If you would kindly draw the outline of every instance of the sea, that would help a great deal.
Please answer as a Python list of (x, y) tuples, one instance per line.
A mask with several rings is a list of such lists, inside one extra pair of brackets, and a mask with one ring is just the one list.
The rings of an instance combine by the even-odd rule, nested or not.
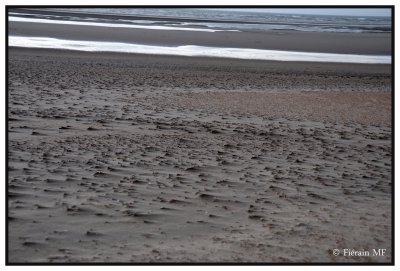
[[(90, 18), (90, 14), (118, 15), (123, 16), (138, 16), (158, 18), (179, 19), (183, 20), (180, 22), (174, 22), (158, 20), (157, 21), (147, 20), (126, 21), (119, 19), (120, 22), (136, 24), (155, 24), (163, 23), (177, 28), (188, 24), (206, 28), (214, 27), (224, 29), (251, 30), (287, 30), (321, 32), (391, 32), (391, 17), (365, 16), (340, 16), (295, 14), (295, 9), (292, 14), (281, 14), (256, 11), (235, 9), (210, 9), (188, 8), (165, 8), (161, 9), (153, 8), (69, 8), (59, 9), (55, 8), (54, 11), (62, 11), (85, 14), (87, 15), (86, 21), (107, 21), (107, 19)], [(42, 16), (49, 18), (53, 16)]]
[[(9, 21), (82, 25), (89, 25), (103, 27), (115, 27), (153, 29), (162, 30), (215, 32), (224, 31), (252, 31), (289, 30), (303, 32), (332, 32), (355, 33), (390, 33), (392, 29), (391, 17), (355, 16), (329, 16), (297, 14), (284, 14), (260, 12), (256, 9), (244, 10), (197, 8), (65, 8), (55, 8), (47, 11), (56, 11), (64, 13), (36, 13), (31, 10), (27, 10), (15, 12), (11, 10), (8, 15)], [(50, 48), (91, 51), (104, 51), (194, 56), (204, 56), (289, 61), (310, 61), (364, 63), (376, 63), (387, 64), (391, 62), (391, 56), (351, 55), (302, 52), (288, 52), (284, 51), (230, 48), (220, 48), (191, 45), (173, 47), (103, 42), (74, 41), (54, 39), (47, 37), (11, 37), (9, 39), (9, 46), (44, 48)]]

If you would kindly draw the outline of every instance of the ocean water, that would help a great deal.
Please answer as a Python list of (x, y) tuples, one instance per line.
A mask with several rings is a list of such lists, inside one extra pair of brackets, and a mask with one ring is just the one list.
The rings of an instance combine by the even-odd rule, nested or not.
[[(247, 30), (289, 30), (302, 31), (325, 32), (391, 32), (391, 17), (385, 17), (328, 16), (292, 14), (283, 14), (265, 13), (237, 10), (235, 11), (223, 9), (176, 8), (170, 9), (134, 8), (72, 8), (70, 9), (52, 9), (55, 10), (86, 14), (88, 16), (83, 20), (90, 21), (107, 21), (107, 19), (100, 19), (91, 17), (90, 14), (95, 14), (129, 16), (136, 16), (153, 17), (154, 20), (147, 20), (127, 21), (128, 23), (137, 24), (165, 24), (175, 27), (179, 27), (187, 25), (206, 28), (211, 27), (226, 29)], [(154, 17), (160, 17), (180, 19), (180, 21), (171, 22), (160, 19), (155, 20)], [(42, 19), (58, 19), (51, 16), (42, 16)], [(41, 17), (35, 14), (35, 17)], [(76, 20), (79, 18), (71, 18)], [(121, 19), (112, 21), (120, 21)]]
[(124, 19), (125, 23), (114, 23), (96, 22), (86, 21), (64, 20), (52, 19), (30, 18), (18, 17), (14, 16), (10, 16), (8, 21), (25, 22), (43, 23), (52, 24), (79, 25), (95, 26), (108, 27), (119, 28), (117, 27), (130, 28), (156, 30), (192, 31), (203, 32), (209, 32), (232, 31), (236, 32), (240, 30), (228, 30), (208, 28), (200, 28), (178, 27), (168, 26), (164, 25), (134, 24), (130, 24), (127, 22), (132, 22), (136, 23), (136, 21), (129, 20), (125, 20)]
[(303, 15), (299, 14), (284, 14), (264, 13), (248, 11), (234, 11), (223, 9), (175, 8), (176, 9), (139, 9), (125, 8), (99, 9), (74, 9), (69, 11), (88, 13), (112, 14), (123, 15), (136, 15), (162, 17), (187, 18), (190, 19), (205, 19), (225, 21), (238, 21), (241, 23), (230, 23), (226, 22), (214, 23), (198, 23), (198, 25), (214, 26), (224, 28), (233, 28), (241, 30), (255, 29), (258, 30), (269, 30), (273, 29), (282, 30), (313, 31), (319, 32), (323, 31), (334, 32), (391, 32), (391, 19), (387, 17), (375, 17), (333, 16)]
[[(347, 32), (356, 33), (363, 32), (380, 33), (391, 32), (391, 17), (315, 16), (317, 15), (273, 14), (254, 12), (235, 11), (219, 9), (140, 9), (124, 8), (100, 9), (96, 8), (90, 9), (75, 8), (73, 9), (51, 9), (51, 11), (63, 11), (68, 13), (55, 14), (37, 13), (27, 10), (20, 12), (11, 11), (8, 15), (8, 21), (28, 22), (48, 24), (88, 25), (101, 27), (154, 29), (168, 31), (174, 30), (211, 32), (230, 31), (238, 32), (245, 31), (262, 31), (274, 29), (300, 31), (329, 32)], [(238, 48), (225, 48), (198, 46), (194, 44), (189, 44), (182, 46), (171, 47), (148, 44), (133, 44), (113, 42), (78, 41), (54, 39), (47, 37), (29, 37), (9, 36), (9, 46), (41, 48), (49, 48), (88, 51), (116, 52), (172, 55), (233, 58), (284, 61), (298, 61), (385, 64), (391, 64), (391, 55), (372, 55), (336, 54), (271, 50), (265, 50)], [(117, 16), (98, 16), (100, 15), (119, 15)]]
[(316, 53), (273, 50), (248, 49), (240, 48), (223, 48), (191, 45), (181, 46), (160, 46), (113, 42), (79, 41), (58, 39), (43, 37), (12, 37), (8, 38), (11, 46), (35, 48), (47, 48), (75, 50), (93, 52), (99, 51), (104, 52), (115, 52), (144, 54), (167, 55), (207, 57), (233, 58), (240, 59), (268, 60), (277, 61), (291, 61), (314, 62), (349, 63), (378, 64), (391, 64), (391, 56), (362, 55), (348, 54)]

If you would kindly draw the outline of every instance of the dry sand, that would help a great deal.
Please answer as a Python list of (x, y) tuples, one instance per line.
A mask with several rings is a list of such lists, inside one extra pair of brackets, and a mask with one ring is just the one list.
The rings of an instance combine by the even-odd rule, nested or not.
[[(9, 262), (387, 262), (391, 262), (391, 173), (392, 167), (390, 66), (298, 63), (135, 55), (101, 54), (12, 48), (9, 52), (9, 193)], [(384, 247), (388, 254), (384, 257), (344, 257), (331, 255), (334, 248), (341, 249), (370, 250)]]

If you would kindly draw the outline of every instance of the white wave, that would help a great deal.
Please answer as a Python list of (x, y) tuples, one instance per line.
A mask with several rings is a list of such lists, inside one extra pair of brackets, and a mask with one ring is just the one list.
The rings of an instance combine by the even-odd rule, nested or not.
[(31, 37), (9, 36), (9, 46), (37, 48), (45, 48), (62, 49), (95, 52), (114, 52), (129, 53), (184, 56), (214, 57), (262, 60), (285, 61), (318, 62), (353, 63), (376, 64), (391, 64), (391, 56), (381, 55), (366, 55), (344, 54), (319, 53), (270, 50), (251, 49), (243, 48), (230, 48), (210, 47), (191, 45), (178, 46), (173, 47), (111, 42), (85, 41), (56, 39), (44, 37)]
[(114, 28), (127, 28), (144, 29), (159, 30), (190, 31), (207, 32), (211, 32), (228, 31), (241, 32), (238, 30), (225, 30), (221, 29), (199, 28), (194, 28), (176, 27), (166, 26), (144, 25), (125, 24), (117, 23), (110, 23), (94, 22), (78, 21), (58, 20), (48, 19), (30, 18), (10, 16), (8, 19), (9, 21), (20, 22), (44, 23), (51, 24), (55, 24), (89, 26), (113, 27)]

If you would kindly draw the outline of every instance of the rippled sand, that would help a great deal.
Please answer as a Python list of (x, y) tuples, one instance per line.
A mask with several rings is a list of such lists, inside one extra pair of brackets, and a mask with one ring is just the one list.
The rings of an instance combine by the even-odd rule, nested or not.
[[(128, 56), (11, 49), (9, 69), (9, 262), (308, 262), (389, 262), (391, 250), (391, 171), (392, 167), (390, 74), (387, 67), (295, 64), (289, 66), (280, 63), (145, 56)], [(388, 248), (387, 257), (353, 257), (333, 256), (332, 249), (363, 249)]]

